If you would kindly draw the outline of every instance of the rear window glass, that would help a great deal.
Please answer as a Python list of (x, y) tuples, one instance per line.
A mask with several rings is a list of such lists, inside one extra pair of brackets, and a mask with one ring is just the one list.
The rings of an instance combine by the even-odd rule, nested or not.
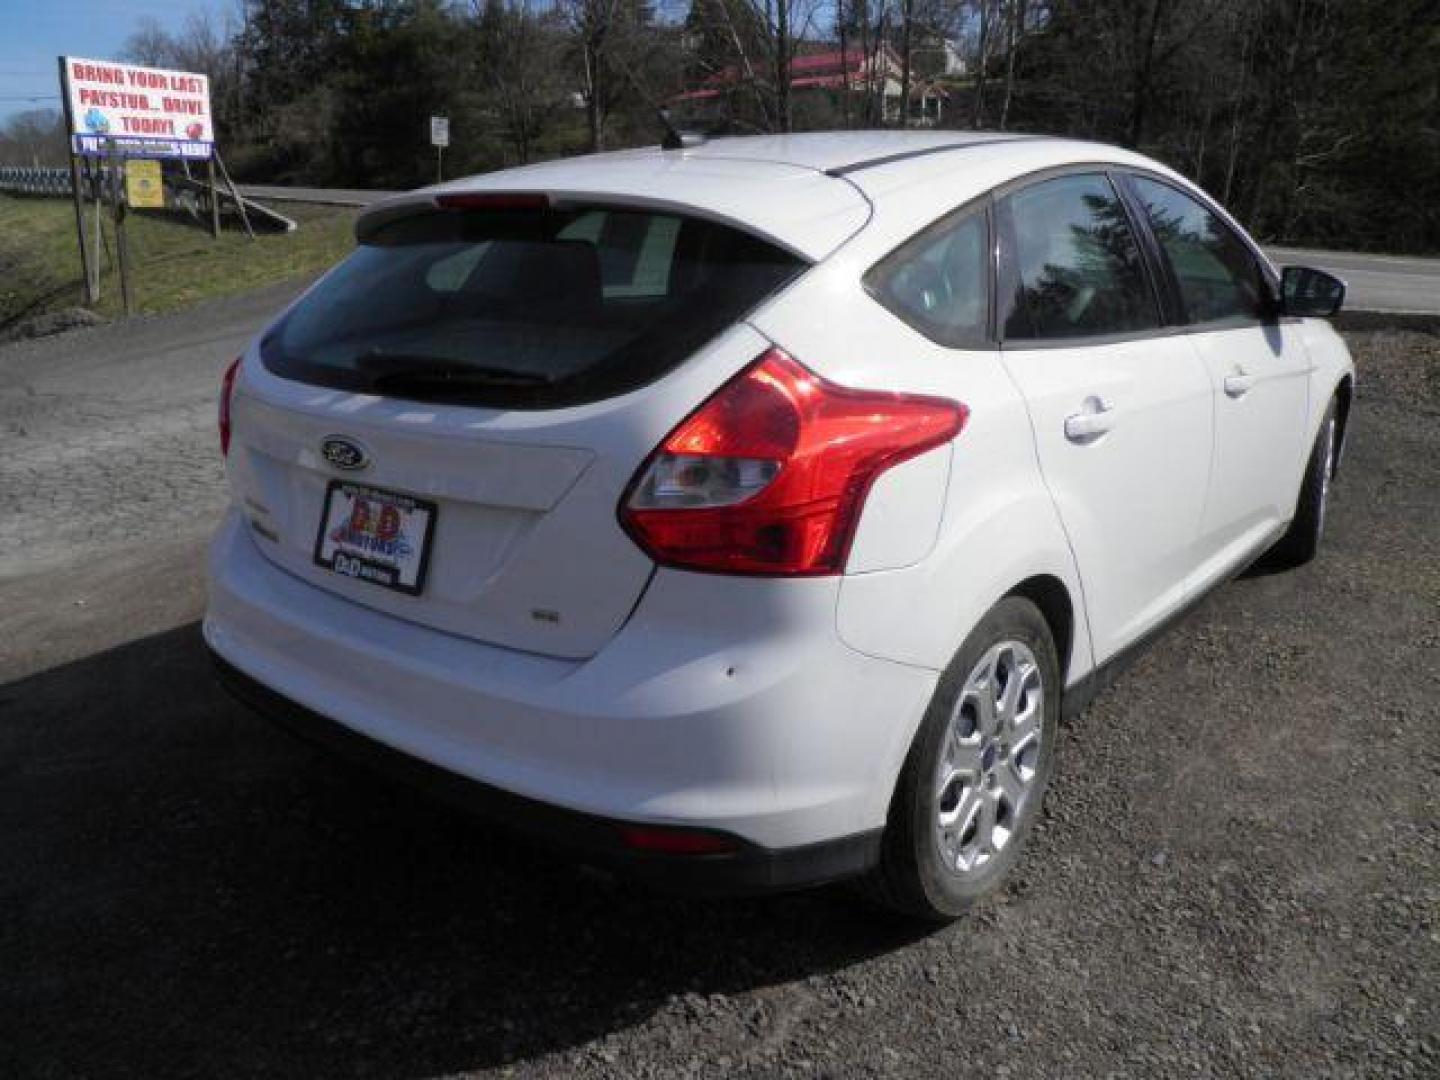
[(600, 208), (572, 210), (466, 209), (427, 212), (388, 223), (371, 235), (265, 336), (260, 353), (267, 368), (279, 376), (325, 387), (423, 401), (539, 409), (581, 403), (632, 390), (671, 369), (806, 267), (802, 260), (754, 237), (715, 223), (675, 215)]

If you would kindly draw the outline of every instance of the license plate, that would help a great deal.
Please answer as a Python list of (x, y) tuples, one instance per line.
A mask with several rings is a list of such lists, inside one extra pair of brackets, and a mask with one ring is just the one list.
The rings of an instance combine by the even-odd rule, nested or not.
[(438, 511), (435, 503), (414, 497), (341, 480), (332, 480), (327, 487), (314, 556), (315, 563), (339, 574), (416, 596), (422, 591), (429, 560), (429, 547)]

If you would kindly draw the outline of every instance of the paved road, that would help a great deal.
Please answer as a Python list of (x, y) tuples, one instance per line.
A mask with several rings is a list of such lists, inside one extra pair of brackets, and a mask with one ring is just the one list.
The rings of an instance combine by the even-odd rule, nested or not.
[[(1427, 258), (1329, 252), (1270, 246), (1266, 251), (1278, 265), (1293, 264), (1314, 266), (1329, 270), (1346, 280), (1348, 288), (1346, 306), (1349, 310), (1440, 314), (1440, 258)], [(250, 197), (359, 206), (367, 205), (396, 192), (241, 185), (241, 192)]]
[(1362, 371), (1352, 439), (1320, 561), (1299, 572), (1251, 576), (1220, 590), (1066, 731), (1059, 775), (1032, 849), (1002, 895), (948, 929), (933, 933), (875, 915), (838, 890), (740, 903), (677, 903), (572, 867), (300, 746), (232, 704), (213, 686), (198, 638), (203, 544), (223, 500), (212, 406), (219, 370), (287, 288), (172, 315), (0, 349), (0, 869), (0, 1077), (219, 1076), (941, 1077), (1432, 1077), (1440, 1074), (1440, 347), (1422, 335), (1353, 334)]
[(1440, 259), (1332, 252), (1272, 247), (1266, 251), (1277, 264), (1311, 265), (1331, 271), (1347, 282), (1347, 309), (1394, 312), (1440, 313)]
[(133, 320), (0, 347), (0, 628), (0, 682), (144, 632), (193, 618), (200, 597), (196, 555), (225, 501), (215, 428), (215, 401), (220, 372), (262, 325), (304, 285), (293, 282), (207, 303), (177, 315)]

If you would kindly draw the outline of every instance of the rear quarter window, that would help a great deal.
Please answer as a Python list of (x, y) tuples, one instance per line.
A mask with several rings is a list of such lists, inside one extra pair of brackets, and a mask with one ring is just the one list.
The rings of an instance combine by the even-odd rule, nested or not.
[(963, 208), (925, 229), (873, 267), (864, 278), (867, 290), (893, 314), (939, 344), (955, 347), (983, 347), (988, 337), (990, 304), (989, 219), (985, 207)]
[(682, 215), (593, 207), (575, 210), (477, 209), (426, 211), (383, 224), (267, 334), (261, 344), (261, 360), (273, 374), (318, 386), (422, 401), (540, 409), (578, 404), (628, 391), (663, 375), (806, 268), (804, 260), (739, 230)]

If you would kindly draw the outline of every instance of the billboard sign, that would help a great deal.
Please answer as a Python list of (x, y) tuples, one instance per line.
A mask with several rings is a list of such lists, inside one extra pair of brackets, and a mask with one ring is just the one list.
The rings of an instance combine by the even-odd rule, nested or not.
[(74, 153), (85, 156), (103, 156), (113, 151), (125, 157), (207, 159), (212, 155), (214, 137), (207, 75), (65, 56), (62, 65), (65, 97)]

